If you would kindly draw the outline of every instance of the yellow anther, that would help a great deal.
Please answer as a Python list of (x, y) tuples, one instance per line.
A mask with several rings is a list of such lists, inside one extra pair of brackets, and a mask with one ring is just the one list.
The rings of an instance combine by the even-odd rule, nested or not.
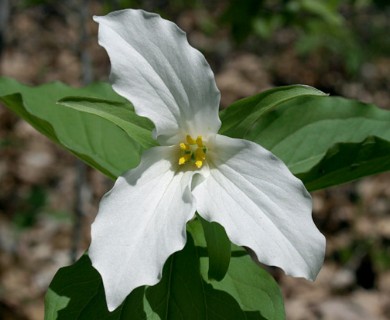
[(188, 145), (184, 143), (180, 143), (180, 146), (181, 150), (185, 151), (190, 149), (189, 145)]
[(178, 163), (179, 165), (183, 165), (190, 162), (194, 165), (199, 169), (203, 166), (205, 159), (206, 161), (206, 156), (207, 148), (203, 143), (202, 136), (198, 136), (195, 141), (190, 135), (186, 135), (186, 142), (179, 143), (180, 149), (180, 155)]
[(192, 155), (190, 154), (185, 154), (179, 158), (179, 165), (183, 165), (184, 164), (190, 160)]
[(204, 162), (200, 160), (196, 160), (198, 161), (195, 161), (195, 164), (198, 169), (202, 167), (203, 163)]
[(179, 165), (181, 165), (185, 164), (186, 161), (184, 156), (183, 156), (179, 158)]

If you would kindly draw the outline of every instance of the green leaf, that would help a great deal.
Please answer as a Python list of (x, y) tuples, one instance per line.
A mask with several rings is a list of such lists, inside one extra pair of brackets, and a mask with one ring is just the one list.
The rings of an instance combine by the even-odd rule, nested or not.
[[(144, 308), (144, 287), (137, 288), (132, 294), (128, 296), (124, 304), (111, 313), (107, 310), (105, 299), (103, 285), (99, 274), (92, 266), (88, 256), (84, 255), (72, 266), (61, 268), (56, 274), (45, 296), (45, 320), (70, 320), (99, 319), (106, 320), (129, 319), (129, 314), (135, 320), (148, 319)], [(149, 319), (153, 319), (151, 312)]]
[(280, 289), (275, 281), (270, 274), (259, 266), (255, 264), (253, 260), (247, 255), (242, 255), (242, 251), (237, 251), (232, 253), (238, 257), (232, 257), (228, 272), (223, 280), (219, 282), (214, 280), (212, 283), (213, 288), (227, 292), (237, 301), (240, 306), (246, 313), (248, 318), (253, 319), (281, 320), (285, 319), (284, 303)]
[[(344, 153), (343, 165), (350, 165), (356, 169), (347, 173), (339, 171), (340, 163), (335, 162), (340, 160), (340, 157), (326, 157), (327, 153), (341, 153), (343, 147), (350, 143), (361, 144), (371, 135), (390, 142), (390, 112), (376, 107), (372, 105), (337, 97), (300, 97), (284, 104), (264, 115), (255, 128), (248, 134), (247, 138), (260, 143), (284, 161), (293, 173), (302, 178), (323, 160), (327, 162), (326, 171), (328, 177), (339, 173), (339, 179), (326, 182), (327, 178), (322, 176), (321, 170), (316, 172), (318, 177), (314, 177), (315, 169), (311, 172), (309, 184), (313, 179), (322, 179), (318, 187), (344, 183), (361, 177), (390, 169), (388, 166), (380, 166), (380, 171), (374, 166), (353, 166), (356, 162), (354, 153)], [(376, 153), (366, 153), (362, 161), (369, 162), (376, 159)], [(313, 185), (309, 186), (311, 191), (317, 188)], [(370, 147), (371, 152), (378, 148)], [(377, 143), (377, 139), (371, 143)]]
[[(140, 141), (135, 140), (136, 134), (131, 137), (127, 132), (112, 122), (95, 115), (58, 105), (57, 101), (67, 96), (73, 96), (93, 98), (103, 100), (109, 100), (122, 106), (126, 104), (126, 100), (116, 94), (108, 84), (100, 83), (77, 89), (57, 82), (35, 87), (30, 87), (8, 78), (0, 78), (0, 101), (6, 106), (31, 124), (36, 129), (54, 141), (58, 143), (90, 165), (112, 178), (116, 177), (128, 169), (136, 166), (140, 159), (140, 155), (148, 142), (144, 140)], [(136, 125), (146, 121), (142, 118), (135, 120), (133, 115), (129, 116)], [(145, 130), (151, 129), (150, 125), (146, 125)], [(134, 112), (129, 108), (129, 113)], [(142, 136), (147, 135), (144, 131)]]
[[(260, 110), (253, 108), (253, 113), (257, 114), (266, 108), (247, 131), (239, 131), (240, 135), (235, 132), (233, 128), (225, 131), (233, 137), (239, 137), (250, 140), (260, 144), (284, 161), (292, 172), (297, 176), (302, 179), (309, 190), (313, 190), (347, 182), (365, 176), (385, 171), (390, 169), (387, 152), (386, 142), (390, 142), (390, 112), (380, 109), (373, 105), (337, 97), (301, 96), (283, 102), (277, 105), (265, 106), (259, 106)], [(238, 115), (240, 108), (247, 108), (246, 104), (240, 105), (238, 101), (236, 105)], [(356, 157), (358, 149), (364, 146), (357, 160)], [(247, 119), (252, 117), (247, 115)]]
[[(265, 271), (255, 265), (247, 256), (234, 258), (226, 278), (220, 283), (215, 282), (207, 283), (203, 278), (200, 272), (200, 258), (207, 260), (206, 251), (202, 248), (196, 248), (190, 234), (185, 248), (171, 256), (165, 264), (161, 282), (154, 287), (139, 287), (131, 293), (120, 307), (111, 313), (107, 310), (102, 282), (98, 273), (91, 265), (89, 258), (86, 254), (74, 265), (60, 269), (55, 276), (45, 297), (45, 320), (84, 319), (118, 320), (123, 319), (158, 319), (169, 320), (184, 319), (188, 320), (209, 319), (244, 320), (248, 319), (265, 320), (279, 320), (284, 319), (283, 314), (276, 310), (275, 305), (280, 307), (281, 297), (275, 282)], [(255, 272), (250, 276), (238, 275), (241, 264), (244, 272)], [(260, 289), (253, 289), (255, 285), (260, 285)], [(270, 290), (270, 295), (266, 294), (263, 290)], [(247, 267), (249, 263), (253, 265), (252, 269)], [(233, 293), (224, 291), (225, 287)], [(277, 300), (269, 302), (270, 297)], [(259, 311), (255, 308), (265, 308)], [(279, 296), (273, 294), (278, 291)]]
[(256, 127), (259, 119), (263, 114), (280, 104), (300, 96), (316, 95), (322, 96), (326, 94), (312, 87), (303, 85), (294, 85), (281, 87), (268, 90), (256, 95), (246, 98), (237, 101), (227, 108), (219, 113), (222, 123), (222, 125), (219, 133), (225, 135), (232, 137), (241, 138), (246, 137), (253, 127)]
[[(228, 293), (233, 296), (240, 306), (245, 312), (246, 319), (254, 319), (281, 320), (285, 319), (285, 313), (283, 299), (279, 286), (271, 275), (255, 263), (248, 255), (246, 251), (243, 251), (239, 246), (232, 245), (233, 249), (228, 270), (222, 281), (208, 280), (207, 282), (215, 289), (221, 290)], [(193, 237), (198, 250), (201, 262), (201, 272), (204, 279), (207, 279), (207, 272), (209, 264), (208, 258), (206, 254), (202, 254), (202, 250), (206, 252), (206, 242), (205, 237), (202, 231), (202, 226), (199, 220), (195, 220), (187, 224), (187, 228)]]
[(202, 277), (199, 270), (199, 260), (195, 246), (191, 236), (189, 236), (184, 250), (173, 255), (167, 262), (164, 267), (163, 278), (161, 282), (155, 286), (147, 289), (146, 296), (153, 310), (163, 319), (171, 320), (180, 319), (196, 320), (199, 319), (230, 319), (235, 320), (246, 319), (245, 312), (241, 310), (238, 304), (230, 295), (225, 292), (213, 289), (211, 285), (205, 282)]
[(128, 101), (122, 102), (111, 101), (93, 98), (83, 97), (67, 97), (57, 102), (61, 105), (83, 112), (96, 115), (105, 119), (113, 123), (127, 133), (129, 137), (136, 141), (145, 149), (147, 149), (157, 145), (156, 141), (152, 139), (151, 132), (155, 126), (153, 124), (149, 119), (136, 115), (132, 105)]
[(342, 183), (346, 181), (356, 179), (365, 176), (390, 170), (390, 142), (379, 138), (371, 136), (359, 143), (339, 143), (330, 148), (320, 162), (314, 166), (311, 170), (303, 174), (297, 176), (303, 181), (309, 190), (315, 190)]
[(231, 244), (229, 239), (226, 233), (224, 228), (219, 224), (215, 222), (209, 222), (198, 216), (198, 217), (201, 222), (204, 232), (205, 239), (207, 244), (207, 248), (209, 260), (209, 266), (208, 275), (209, 279), (213, 279), (219, 281), (223, 279), (229, 267), (231, 252)]

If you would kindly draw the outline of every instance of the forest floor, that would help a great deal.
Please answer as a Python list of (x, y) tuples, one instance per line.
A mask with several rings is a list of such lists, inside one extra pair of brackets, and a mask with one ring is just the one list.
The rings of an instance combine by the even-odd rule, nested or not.
[[(76, 159), (43, 136), (4, 107), (0, 105), (0, 318), (5, 320), (16, 319), (43, 320), (44, 295), (53, 276), (60, 267), (70, 264), (74, 242), (74, 220), (75, 186), (78, 173)], [(390, 173), (384, 173), (344, 185), (313, 193), (315, 222), (327, 239), (327, 251), (324, 265), (315, 283), (286, 276), (279, 272), (274, 273), (284, 293), (287, 318), (293, 320), (381, 320), (390, 319)], [(176, 22), (188, 33), (191, 44), (205, 53), (216, 75), (217, 83), (222, 95), (222, 108), (236, 100), (280, 84), (305, 83), (337, 95), (359, 99), (390, 110), (390, 57), (384, 56), (364, 64), (356, 75), (348, 77), (338, 65), (326, 64), (321, 56), (314, 54), (304, 57), (297, 56), (293, 47), (294, 38), (287, 31), (279, 33), (275, 39), (275, 50), (257, 54), (242, 47), (238, 50), (227, 37), (227, 31), (223, 29), (211, 36), (206, 36), (199, 28), (200, 20), (209, 13), (200, 10), (189, 10), (177, 15)], [(24, 83), (33, 85), (56, 80), (75, 86), (81, 86), (83, 66), (80, 61), (79, 39), (80, 25), (76, 10), (49, 11), (39, 5), (28, 9), (13, 8), (6, 35), (5, 48), (0, 59), (1, 75), (12, 77)], [(95, 170), (88, 168), (82, 192), (84, 215), (82, 219), (82, 238), (76, 243), (78, 257), (88, 248), (90, 225), (94, 218), (100, 198), (113, 183)], [(94, 80), (107, 80), (109, 64), (105, 51), (97, 45), (97, 26), (90, 18), (87, 23), (88, 41), (83, 49), (90, 55)], [(92, 1), (89, 13), (100, 14), (102, 9)]]

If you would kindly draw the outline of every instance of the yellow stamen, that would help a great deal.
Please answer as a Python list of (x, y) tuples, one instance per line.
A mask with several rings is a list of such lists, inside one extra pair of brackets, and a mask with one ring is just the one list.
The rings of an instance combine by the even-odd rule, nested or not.
[(179, 158), (179, 165), (182, 165), (189, 161), (191, 158), (191, 154), (185, 154)]
[(201, 136), (198, 136), (196, 140), (196, 144), (197, 144), (199, 148), (203, 147), (203, 143), (202, 138)]
[(204, 162), (200, 160), (196, 160), (198, 161), (195, 161), (195, 164), (198, 169), (202, 167), (203, 163)]
[(178, 164), (179, 162), (179, 165), (182, 165), (186, 162), (185, 157), (180, 157), (179, 160)]
[(206, 155), (207, 149), (203, 143), (202, 136), (198, 136), (195, 141), (190, 135), (186, 135), (186, 142), (179, 143), (180, 149), (180, 156), (178, 162), (179, 165), (183, 165), (191, 161), (199, 170), (203, 165), (206, 159)]
[(181, 150), (185, 151), (190, 149), (189, 145), (188, 145), (184, 143), (180, 143), (180, 146)]
[(206, 155), (203, 150), (204, 149), (198, 148), (195, 152), (196, 161), (197, 160), (204, 160), (206, 159)]
[(187, 135), (186, 138), (187, 143), (190, 145), (192, 145), (196, 143), (194, 139), (189, 135)]

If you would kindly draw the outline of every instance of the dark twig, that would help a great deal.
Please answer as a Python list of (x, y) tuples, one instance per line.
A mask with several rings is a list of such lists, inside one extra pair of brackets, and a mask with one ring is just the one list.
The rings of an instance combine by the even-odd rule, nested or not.
[(5, 40), (6, 32), (8, 24), (10, 8), (9, 0), (0, 0), (0, 57), (1, 57), (5, 47)]
[[(86, 165), (81, 160), (77, 160), (75, 169), (76, 171), (75, 190), (74, 217), (75, 219), (73, 227), (73, 233), (71, 253), (71, 258), (72, 262), (76, 261), (80, 244), (82, 238), (83, 220), (84, 212), (83, 207), (84, 193), (86, 186)], [(90, 54), (87, 49), (88, 37), (87, 24), (87, 20), (89, 17), (89, 12), (88, 10), (89, 0), (77, 1), (77, 7), (79, 13), (80, 35), (78, 49), (78, 54), (80, 58), (83, 84), (86, 85), (92, 82), (93, 77)]]
[(79, 247), (82, 237), (83, 217), (84, 213), (83, 206), (83, 193), (86, 177), (86, 166), (82, 161), (77, 159), (75, 169), (76, 172), (75, 187), (74, 217), (73, 232), (72, 240), (71, 255), (71, 261), (74, 262), (78, 259), (78, 251)]
[(88, 11), (89, 0), (82, 0), (82, 4), (80, 10), (80, 30), (81, 28), (80, 37), (80, 42), (79, 46), (80, 50), (81, 65), (82, 69), (83, 84), (86, 85), (91, 83), (93, 79), (93, 74), (92, 69), (91, 58), (89, 52), (87, 48), (88, 41), (88, 37), (87, 22), (89, 18), (89, 9)]

